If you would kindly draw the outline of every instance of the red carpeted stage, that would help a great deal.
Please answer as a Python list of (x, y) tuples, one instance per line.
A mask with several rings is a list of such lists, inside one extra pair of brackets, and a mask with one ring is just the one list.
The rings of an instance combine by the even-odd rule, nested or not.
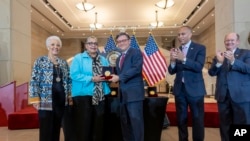
[[(215, 103), (205, 103), (205, 110), (204, 123), (205, 127), (214, 127), (218, 128), (219, 126), (219, 118), (217, 104)], [(168, 103), (166, 108), (166, 112), (169, 120), (170, 122), (170, 126), (176, 126), (177, 124), (176, 112), (175, 103)], [(188, 125), (191, 126), (191, 114), (189, 110), (188, 117)]]

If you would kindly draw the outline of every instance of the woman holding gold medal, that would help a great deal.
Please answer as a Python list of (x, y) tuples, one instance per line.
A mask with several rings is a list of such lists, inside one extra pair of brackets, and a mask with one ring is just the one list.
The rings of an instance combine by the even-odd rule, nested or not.
[(110, 93), (110, 89), (108, 83), (105, 79), (105, 75), (108, 75), (109, 72), (104, 71), (102, 68), (110, 66), (106, 58), (102, 56), (98, 53), (98, 46), (97, 37), (91, 36), (86, 39), (85, 46), (86, 50), (82, 53), (75, 55), (70, 67), (70, 75), (72, 79), (72, 95), (73, 103), (74, 119), (77, 141), (104, 141), (104, 129), (105, 107), (106, 103), (105, 100), (106, 96)]
[(33, 105), (38, 110), (39, 120), (39, 141), (59, 141), (61, 124), (63, 119), (65, 109), (65, 105), (69, 104), (68, 98), (70, 94), (71, 86), (71, 80), (69, 76), (69, 67), (66, 61), (58, 57), (59, 52), (62, 47), (62, 43), (59, 37), (55, 36), (49, 36), (46, 41), (46, 46), (48, 50), (48, 55), (39, 57), (34, 63), (29, 89), (29, 103)]

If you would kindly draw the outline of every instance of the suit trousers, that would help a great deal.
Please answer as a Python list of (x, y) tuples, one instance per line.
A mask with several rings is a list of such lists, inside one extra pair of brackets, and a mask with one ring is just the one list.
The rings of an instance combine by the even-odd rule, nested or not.
[(177, 116), (178, 132), (179, 137), (179, 141), (188, 141), (188, 131), (187, 127), (188, 119), (188, 106), (189, 108), (191, 113), (192, 119), (192, 131), (193, 141), (203, 141), (204, 139), (204, 96), (200, 96), (194, 97), (189, 96), (187, 92), (186, 93), (185, 85), (183, 82), (181, 88), (181, 92), (179, 95), (175, 95), (175, 103)]
[(120, 115), (121, 121), (120, 119), (121, 124), (123, 140), (126, 141), (144, 141), (144, 127), (143, 108), (143, 101), (134, 101), (136, 102), (121, 103), (120, 106)]
[(218, 106), (220, 121), (220, 129), (221, 141), (229, 141), (230, 127), (233, 124), (250, 124), (250, 102), (235, 103), (230, 96), (230, 94), (228, 90), (224, 101), (220, 102), (217, 102)]

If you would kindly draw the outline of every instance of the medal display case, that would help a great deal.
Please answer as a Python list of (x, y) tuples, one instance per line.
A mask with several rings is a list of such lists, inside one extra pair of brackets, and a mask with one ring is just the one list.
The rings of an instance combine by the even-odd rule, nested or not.
[(105, 80), (108, 80), (112, 78), (112, 76), (110, 75), (115, 74), (115, 68), (110, 66), (103, 66), (102, 69), (102, 76), (105, 77)]

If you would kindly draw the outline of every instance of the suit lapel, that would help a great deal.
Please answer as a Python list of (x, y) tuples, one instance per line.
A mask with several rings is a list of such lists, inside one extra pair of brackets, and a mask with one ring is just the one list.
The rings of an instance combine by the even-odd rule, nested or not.
[[(131, 46), (126, 53), (125, 55), (125, 59), (123, 63), (123, 65), (121, 69), (119, 67), (120, 72), (121, 71), (126, 67), (126, 63), (129, 59), (127, 58), (129, 58), (131, 53), (131, 48), (130, 50)], [(121, 57), (121, 55), (119, 58), (119, 62)], [(119, 65), (118, 64), (118, 66), (119, 66)]]
[(193, 52), (195, 48), (195, 45), (192, 41), (188, 49), (186, 57), (189, 57), (191, 53), (192, 55), (192, 51)]
[(234, 56), (236, 60), (238, 58), (240, 53), (240, 49), (237, 48), (234, 53)]

